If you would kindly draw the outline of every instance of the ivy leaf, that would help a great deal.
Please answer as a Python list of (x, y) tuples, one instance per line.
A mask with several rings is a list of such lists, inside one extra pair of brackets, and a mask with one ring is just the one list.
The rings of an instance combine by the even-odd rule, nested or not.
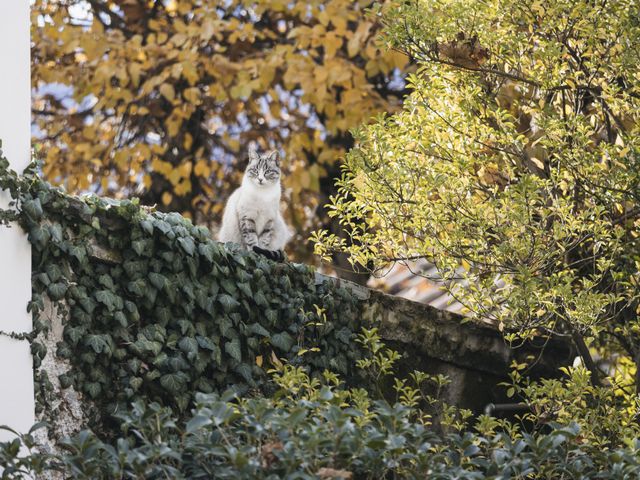
[(109, 346), (103, 335), (97, 334), (91, 334), (93, 335), (88, 335), (84, 343), (88, 346), (92, 348), (94, 352), (98, 354), (104, 352), (110, 352)]
[(98, 302), (106, 306), (111, 313), (115, 307), (115, 296), (108, 290), (100, 290), (95, 293), (95, 297)]
[(133, 377), (129, 379), (129, 384), (134, 391), (138, 391), (140, 387), (143, 383), (143, 379), (139, 377)]
[(278, 319), (278, 312), (275, 310), (271, 309), (267, 309), (265, 312), (265, 316), (270, 323), (271, 325), (275, 325), (277, 323)]
[(172, 231), (171, 225), (167, 222), (163, 220), (159, 219), (155, 219), (154, 223), (153, 221), (153, 226), (166, 236), (170, 236), (168, 235), (173, 232)]
[(233, 324), (230, 318), (226, 316), (222, 316), (219, 320), (218, 325), (220, 330), (220, 334), (228, 338), (234, 338), (237, 336), (233, 330)]
[(238, 289), (236, 283), (235, 283), (228, 279), (223, 279), (220, 283), (223, 288), (228, 294), (235, 295)]
[(55, 222), (49, 226), (49, 230), (51, 237), (52, 241), (55, 243), (59, 243), (63, 241), (63, 234), (62, 227), (59, 223)]
[(229, 313), (235, 308), (240, 305), (238, 301), (234, 298), (226, 294), (222, 294), (217, 297), (217, 301), (221, 304), (225, 312)]
[(351, 343), (352, 335), (353, 337), (353, 332), (349, 329), (346, 327), (342, 328), (336, 332), (336, 336), (339, 340), (348, 345)]
[(195, 252), (195, 244), (192, 238), (190, 237), (181, 237), (177, 239), (178, 243), (184, 251), (188, 254), (192, 256)]
[(141, 228), (149, 235), (153, 235), (153, 224), (149, 219), (145, 219), (140, 222), (140, 224)]
[(138, 297), (140, 297), (144, 296), (145, 290), (145, 283), (143, 279), (139, 279), (135, 281), (133, 281), (128, 283), (127, 288), (131, 293)]
[(86, 263), (87, 257), (86, 252), (86, 248), (82, 246), (78, 245), (74, 246), (69, 249), (69, 253), (72, 257), (76, 258), (78, 262), (80, 265), (84, 265)]
[(270, 305), (269, 304), (263, 292), (261, 291), (257, 291), (253, 297), (255, 303), (259, 306), (263, 307), (267, 307)]
[(22, 211), (28, 215), (32, 220), (37, 221), (42, 217), (43, 213), (42, 206), (39, 198), (35, 198), (27, 201), (22, 204)]
[(160, 307), (162, 308), (157, 308), (155, 312), (155, 316), (159, 324), (165, 326), (169, 323), (172, 317), (170, 308), (165, 307)]
[(114, 315), (114, 320), (118, 322), (122, 327), (127, 327), (128, 323), (126, 315), (121, 311), (117, 311)]
[(205, 259), (209, 261), (209, 263), (214, 263), (214, 251), (213, 247), (211, 243), (200, 243), (198, 247), (199, 252)]
[(89, 382), (85, 383), (84, 388), (85, 392), (89, 394), (89, 396), (93, 399), (95, 399), (101, 394), (102, 390), (100, 383), (96, 382)]
[(184, 390), (186, 386), (186, 381), (184, 372), (177, 372), (163, 375), (160, 378), (160, 383), (165, 389), (174, 394), (177, 394)]
[(189, 337), (183, 337), (179, 342), (179, 346), (182, 351), (187, 354), (192, 353), (197, 355), (198, 349), (198, 343), (195, 338)]
[(250, 324), (247, 328), (247, 332), (252, 334), (256, 334), (265, 337), (270, 337), (270, 335), (269, 331), (264, 328), (263, 326), (258, 323), (252, 323), (254, 324)]
[(135, 253), (139, 256), (150, 256), (151, 252), (149, 251), (151, 242), (147, 240), (137, 240), (132, 242), (131, 246)]
[(237, 286), (238, 289), (243, 292), (246, 296), (250, 298), (254, 296), (253, 295), (250, 284), (248, 283), (238, 283)]
[(148, 276), (150, 282), (153, 286), (159, 290), (163, 289), (167, 282), (167, 280), (165, 276), (161, 274), (153, 272), (151, 272)]
[(217, 348), (213, 340), (208, 337), (198, 335), (195, 337), (198, 344), (201, 348), (206, 349), (213, 351)]
[(226, 342), (224, 346), (225, 352), (234, 359), (240, 362), (242, 357), (240, 340), (239, 338), (235, 338)]
[(50, 283), (47, 288), (48, 293), (50, 298), (55, 301), (62, 299), (67, 291), (67, 285), (62, 282), (58, 282), (54, 283)]
[(105, 274), (98, 276), (98, 282), (103, 286), (109, 290), (114, 290), (115, 286), (112, 279), (110, 275)]
[(43, 249), (50, 240), (50, 234), (47, 228), (40, 225), (35, 225), (29, 232), (29, 238), (30, 242), (36, 245), (39, 249)]
[(235, 369), (235, 372), (239, 374), (250, 386), (254, 387), (256, 384), (253, 378), (252, 374), (252, 370), (250, 366), (244, 363), (240, 363)]
[(294, 339), (288, 332), (283, 332), (272, 335), (270, 340), (271, 344), (285, 352), (289, 352), (295, 343)]

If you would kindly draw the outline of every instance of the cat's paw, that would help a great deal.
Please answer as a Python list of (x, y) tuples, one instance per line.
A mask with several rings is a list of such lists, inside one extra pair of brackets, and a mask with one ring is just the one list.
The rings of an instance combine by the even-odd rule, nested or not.
[(280, 262), (285, 262), (285, 257), (283, 250), (268, 250), (257, 246), (253, 246), (253, 251), (273, 261)]

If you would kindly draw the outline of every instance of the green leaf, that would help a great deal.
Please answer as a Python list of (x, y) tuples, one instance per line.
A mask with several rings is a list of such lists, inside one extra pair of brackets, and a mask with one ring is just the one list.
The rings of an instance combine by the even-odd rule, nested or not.
[(110, 352), (109, 346), (103, 335), (97, 334), (87, 335), (84, 344), (92, 348), (94, 352), (98, 354), (104, 352)]
[(39, 199), (40, 198), (37, 198), (27, 201), (22, 204), (22, 211), (28, 215), (31, 219), (37, 221), (42, 217), (43, 212), (41, 203)]
[(271, 325), (275, 325), (277, 323), (278, 319), (278, 312), (275, 310), (271, 309), (267, 309), (265, 312), (265, 316)]
[(100, 290), (95, 293), (95, 297), (98, 302), (106, 306), (111, 313), (115, 309), (115, 295), (108, 290)]
[(149, 256), (150, 254), (149, 249), (152, 243), (146, 240), (135, 240), (137, 241), (133, 241), (131, 245), (134, 252), (140, 256)]
[(223, 279), (225, 280), (220, 281), (220, 284), (227, 293), (231, 295), (235, 295), (238, 289), (236, 283), (235, 283), (228, 279)]
[(189, 434), (193, 433), (205, 426), (207, 426), (213, 423), (210, 417), (201, 414), (197, 414), (188, 421), (186, 425), (186, 433)]
[(238, 283), (237, 285), (238, 289), (242, 292), (248, 297), (253, 297), (253, 295), (250, 284), (248, 283)]
[(127, 288), (131, 293), (138, 297), (140, 297), (144, 296), (145, 290), (146, 285), (143, 279), (139, 279), (135, 281), (133, 281), (128, 283)]
[(151, 272), (148, 276), (150, 282), (153, 286), (159, 290), (163, 289), (167, 282), (167, 280), (165, 276), (161, 274), (153, 272)]
[(114, 315), (114, 320), (118, 322), (122, 327), (127, 327), (128, 323), (126, 315), (121, 311), (117, 311)]
[(171, 373), (160, 376), (160, 383), (165, 389), (174, 394), (180, 393), (186, 386), (186, 375), (182, 372), (175, 373)]
[(270, 334), (268, 330), (267, 330), (261, 325), (257, 323), (252, 323), (254, 324), (250, 324), (247, 328), (247, 332), (252, 334), (256, 334), (265, 337), (270, 337)]
[(189, 337), (183, 337), (179, 342), (179, 346), (181, 350), (185, 353), (194, 353), (194, 354), (198, 352), (198, 343), (195, 338)]
[(67, 291), (67, 285), (61, 281), (56, 283), (50, 283), (47, 288), (48, 293), (50, 298), (55, 301), (62, 299)]
[(217, 297), (217, 301), (221, 304), (225, 312), (229, 313), (230, 312), (240, 305), (238, 301), (234, 298), (226, 294), (222, 294)]
[(46, 246), (50, 239), (50, 235), (49, 231), (46, 227), (39, 225), (35, 225), (29, 232), (29, 238), (30, 242), (42, 249)]
[(351, 330), (346, 327), (342, 328), (336, 332), (336, 336), (339, 340), (348, 345), (351, 344), (353, 333)]
[(235, 337), (234, 339), (227, 341), (224, 346), (225, 352), (234, 359), (240, 362), (242, 357), (240, 339)]
[(98, 276), (98, 282), (107, 289), (110, 290), (114, 290), (115, 286), (112, 279), (110, 275), (105, 274)]
[(84, 387), (85, 392), (89, 394), (89, 395), (92, 399), (96, 399), (101, 394), (102, 390), (100, 383), (96, 382), (87, 382), (89, 383), (85, 383), (85, 389)]
[(234, 370), (251, 386), (255, 386), (255, 382), (252, 375), (252, 370), (250, 366), (244, 363), (240, 363)]
[(87, 259), (86, 251), (86, 247), (77, 245), (72, 247), (69, 250), (69, 254), (77, 260), (80, 265), (84, 265)]
[(149, 235), (153, 235), (153, 224), (149, 219), (145, 219), (140, 222), (140, 224), (141, 228)]
[(213, 340), (208, 337), (205, 337), (198, 335), (195, 337), (198, 344), (201, 348), (206, 349), (213, 351), (217, 348)]
[(180, 237), (177, 241), (178, 243), (185, 252), (190, 255), (193, 256), (195, 252), (195, 244), (192, 238), (190, 237)]
[(283, 332), (272, 335), (270, 340), (271, 344), (285, 352), (289, 352), (295, 343), (296, 343), (293, 337), (286, 332)]
[(49, 232), (51, 236), (52, 241), (56, 243), (59, 243), (63, 241), (63, 232), (62, 227), (59, 223), (55, 222), (49, 226)]

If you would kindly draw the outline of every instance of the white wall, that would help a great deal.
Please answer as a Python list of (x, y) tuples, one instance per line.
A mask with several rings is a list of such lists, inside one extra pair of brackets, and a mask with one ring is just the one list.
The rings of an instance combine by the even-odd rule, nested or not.
[[(3, 152), (14, 170), (21, 172), (30, 160), (30, 27), (29, 0), (1, 0), (0, 5), (0, 63), (2, 70), (0, 77), (0, 136)], [(31, 295), (31, 251), (25, 235), (17, 226), (9, 229), (0, 226), (0, 331), (26, 332), (31, 330), (31, 317), (25, 310)], [(0, 335), (0, 423), (21, 431), (27, 431), (34, 422), (34, 390), (31, 355), (27, 341), (19, 341)], [(1, 193), (0, 204), (6, 205), (7, 197)], [(9, 437), (6, 433), (0, 431), (0, 440)]]

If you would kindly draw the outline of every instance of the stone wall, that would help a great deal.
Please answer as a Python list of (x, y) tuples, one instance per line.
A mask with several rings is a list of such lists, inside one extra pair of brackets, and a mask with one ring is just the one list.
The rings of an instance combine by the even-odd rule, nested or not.
[(526, 362), (532, 365), (526, 372), (534, 378), (559, 376), (559, 366), (570, 365), (576, 355), (569, 343), (556, 339), (542, 339), (537, 344), (531, 342), (516, 348), (511, 348), (496, 327), (490, 324), (472, 321), (463, 316), (366, 288), (354, 283), (317, 274), (317, 282), (330, 279), (351, 290), (362, 302), (363, 319), (372, 325), (378, 326), (380, 334), (386, 344), (402, 354), (401, 369), (407, 372), (417, 369), (433, 374), (445, 374), (451, 381), (443, 395), (448, 403), (470, 409), (477, 413), (482, 412), (488, 404), (512, 401), (505, 397), (504, 388), (499, 386), (500, 382), (506, 381), (513, 361)]

